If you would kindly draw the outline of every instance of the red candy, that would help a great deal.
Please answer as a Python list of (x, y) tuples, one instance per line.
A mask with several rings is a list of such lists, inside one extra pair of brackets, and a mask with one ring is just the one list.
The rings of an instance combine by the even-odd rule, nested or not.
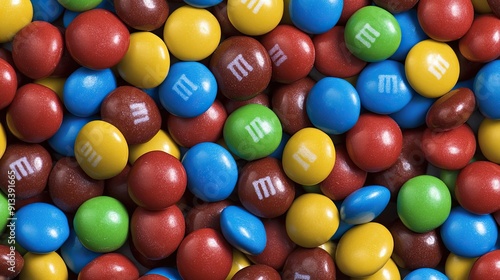
[(116, 12), (120, 19), (124, 21), (129, 26), (137, 30), (150, 31), (157, 29), (163, 26), (169, 13), (169, 7), (167, 1), (163, 0), (114, 0), (114, 5)]
[(205, 228), (211, 228), (220, 231), (220, 215), (223, 209), (230, 205), (233, 205), (232, 201), (226, 200), (216, 202), (208, 203), (203, 203), (196, 205), (191, 209), (188, 212), (186, 216), (186, 233), (190, 233), (198, 229)]
[(86, 265), (80, 272), (78, 276), (78, 280), (110, 279), (133, 280), (137, 280), (139, 277), (139, 272), (136, 266), (125, 256), (119, 253), (106, 253), (96, 258)]
[(14, 98), (15, 94), (17, 90), (17, 75), (13, 67), (5, 60), (0, 58), (0, 109), (7, 107), (11, 103)]
[(251, 265), (240, 270), (230, 279), (235, 280), (264, 280), (262, 279), (271, 280), (281, 280), (280, 274), (276, 270), (269, 266), (256, 264), (258, 265)]
[(490, 252), (483, 255), (476, 260), (473, 265), (470, 271), (468, 280), (498, 279), (500, 278), (500, 250), (494, 250)]
[(459, 48), (462, 55), (469, 60), (479, 62), (488, 62), (498, 58), (500, 55), (500, 36), (497, 35), (500, 33), (500, 19), (492, 15), (481, 15), (476, 17), (467, 33), (459, 40)]
[(66, 45), (71, 55), (77, 62), (83, 66), (94, 69), (102, 69), (109, 68), (117, 64), (123, 57), (127, 51), (130, 41), (130, 35), (128, 30), (124, 24), (112, 13), (103, 9), (94, 9), (82, 13), (75, 18), (69, 25), (66, 30), (65, 37)]
[(105, 185), (104, 194), (115, 198), (125, 205), (128, 210), (133, 210), (137, 205), (131, 198), (128, 192), (128, 185), (127, 183), (128, 179), (128, 175), (130, 171), (131, 167), (130, 165), (126, 165), (122, 171), (117, 175), (109, 179), (105, 180)]
[(24, 259), (20, 253), (16, 250), (12, 251), (11, 252), (10, 245), (6, 245), (0, 244), (0, 274), (8, 279), (14, 279), (20, 272), (23, 268), (24, 264)]
[(7, 114), (6, 118), (8, 128), (16, 137), (25, 142), (34, 143), (40, 143), (52, 137), (58, 130), (62, 123), (64, 107), (56, 93), (47, 87), (37, 84), (31, 83), (23, 86), (18, 89), (14, 98), (7, 110)]
[(429, 128), (434, 131), (439, 132), (453, 129), (465, 123), (473, 113), (476, 105), (474, 93), (469, 88), (459, 88), (449, 92), (438, 99), (434, 103), (429, 109), (426, 116), (426, 123)]

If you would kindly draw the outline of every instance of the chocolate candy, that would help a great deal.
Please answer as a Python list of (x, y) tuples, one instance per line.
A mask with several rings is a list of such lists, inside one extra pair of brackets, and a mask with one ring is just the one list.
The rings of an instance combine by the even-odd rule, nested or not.
[(94, 259), (82, 269), (78, 275), (78, 279), (85, 280), (95, 279), (101, 277), (110, 278), (108, 279), (117, 278), (127, 280), (139, 279), (139, 272), (137, 268), (131, 260), (127, 257), (122, 254), (118, 253), (107, 253)]
[(476, 103), (474, 93), (469, 88), (459, 88), (453, 90), (436, 100), (427, 113), (426, 120), (426, 125), (434, 131), (439, 132), (453, 129), (465, 123), (470, 117), (475, 109)]
[(2, 109), (6, 107), (11, 103), (14, 98), (15, 94), (17, 90), (17, 75), (15, 70), (11, 64), (5, 60), (0, 58), (0, 86), (1, 90), (0, 107)]
[(18, 32), (32, 21), (33, 17), (33, 6), (31, 1), (25, 0), (19, 1), (9, 1), (2, 4), (2, 11), (0, 15), (1, 20), (0, 24), (5, 27), (0, 31), (0, 42), (3, 43), (11, 41), (17, 32)]
[(336, 269), (332, 258), (328, 252), (320, 248), (296, 248), (288, 257), (283, 268), (281, 279), (335, 279)]
[(370, 222), (376, 218), (383, 212), (390, 200), (390, 191), (382, 186), (372, 185), (370, 186), (366, 186), (351, 193), (344, 199), (339, 210), (340, 218), (345, 222), (351, 224), (362, 224)]
[(19, 280), (38, 279), (48, 279), (61, 280), (68, 279), (68, 271), (66, 265), (60, 255), (56, 252), (51, 252), (44, 254), (37, 254), (28, 252), (23, 256), (24, 260), (24, 265), (23, 269), (19, 275)]
[(400, 13), (412, 9), (418, 2), (418, 0), (402, 0), (404, 1), (396, 0), (374, 0), (374, 3), (379, 6), (385, 9), (394, 14)]
[(11, 246), (2, 244), (0, 247), (0, 259), (2, 260), (0, 266), (0, 273), (6, 277), (14, 279), (22, 270), (24, 266), (24, 259), (22, 255), (16, 250), (11, 250)]
[(500, 151), (499, 146), (494, 144), (497, 143), (500, 138), (500, 134), (498, 133), (500, 124), (500, 120), (493, 120), (485, 118), (481, 123), (479, 127), (478, 134), (478, 140), (481, 151), (486, 158), (491, 161), (495, 163), (500, 164)]
[(304, 0), (290, 0), (288, 8), (290, 14), (290, 18), (293, 24), (302, 30), (308, 33), (317, 34), (324, 33), (335, 26), (340, 18), (344, 4), (344, 1), (316, 1), (312, 3)]
[(113, 1), (116, 12), (119, 18), (129, 26), (135, 29), (145, 31), (151, 31), (159, 28), (163, 26), (169, 14), (169, 6), (167, 2), (162, 0), (152, 1), (142, 1), (120, 0)]
[(186, 213), (186, 233), (190, 233), (195, 230), (203, 228), (212, 228), (216, 230), (220, 230), (220, 214), (224, 208), (234, 203), (229, 200), (222, 200), (222, 201), (207, 203), (201, 203), (196, 205)]
[(281, 279), (280, 274), (272, 267), (260, 264), (251, 265), (242, 269), (235, 274), (231, 279), (238, 280), (256, 280), (260, 279), (279, 280)]
[(272, 0), (266, 3), (260, 2), (250, 2), (248, 3), (236, 0), (228, 0), (227, 11), (229, 21), (232, 23), (237, 30), (245, 34), (255, 36), (267, 33), (275, 28), (281, 20), (284, 10), (284, 2), (279, 0)]
[(474, 280), (484, 279), (485, 277), (489, 277), (493, 278), (500, 277), (500, 270), (496, 265), (500, 259), (500, 250), (494, 250), (487, 253), (478, 258), (470, 270), (469, 279)]
[(487, 118), (492, 119), (500, 119), (500, 113), (496, 109), (500, 101), (500, 98), (495, 94), (496, 90), (500, 85), (500, 79), (495, 75), (500, 67), (500, 62), (496, 60), (488, 63), (482, 67), (474, 78), (473, 91), (475, 95), (479, 111)]
[(500, 30), (500, 19), (492, 15), (482, 15), (475, 18), (467, 32), (459, 41), (459, 49), (461, 54), (470, 61), (481, 62), (489, 62), (499, 57), (500, 55), (500, 42), (496, 36), (491, 36)]
[(86, 265), (96, 258), (103, 254), (91, 251), (84, 247), (76, 235), (75, 231), (71, 230), (68, 238), (65, 243), (61, 246), (60, 251), (61, 256), (64, 261), (69, 269), (73, 272), (78, 274)]

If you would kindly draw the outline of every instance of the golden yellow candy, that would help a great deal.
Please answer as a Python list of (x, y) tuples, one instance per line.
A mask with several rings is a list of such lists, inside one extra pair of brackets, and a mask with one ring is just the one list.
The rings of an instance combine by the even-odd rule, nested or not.
[(472, 3), (474, 7), (475, 12), (482, 14), (491, 13), (492, 11), (489, 5), (487, 0), (472, 0)]
[(45, 77), (47, 78), (40, 79), (35, 81), (35, 83), (46, 86), (47, 87), (53, 90), (57, 95), (62, 102), (63, 100), (63, 90), (66, 79), (65, 78), (49, 77)]
[(321, 194), (312, 193), (308, 193), (302, 195), (295, 200), (290, 207), (286, 215), (286, 230), (288, 235), (292, 241), (300, 246), (307, 248), (317, 247), (327, 242), (335, 233), (339, 225), (339, 214), (336, 206), (331, 199)]
[(262, 35), (271, 31), (280, 23), (284, 12), (284, 0), (257, 0), (259, 1), (252, 0), (248, 1), (236, 0), (228, 0), (227, 9), (228, 17), (230, 21), (237, 30), (244, 34), (253, 36)]
[(28, 252), (23, 256), (24, 260), (24, 266), (19, 276), (19, 280), (45, 280), (49, 279), (54, 280), (64, 280), (68, 279), (68, 271), (66, 265), (64, 261), (58, 253), (53, 252), (46, 254), (36, 254)]
[(429, 39), (420, 42), (413, 46), (406, 57), (405, 66), (405, 70), (406, 76), (412, 88), (416, 90), (422, 96), (430, 98), (437, 98), (449, 92), (455, 85), (458, 80), (460, 68), (458, 59), (452, 48), (448, 44)]
[(338, 268), (345, 274), (352, 277), (365, 277), (373, 274), (380, 270), (389, 260), (393, 251), (394, 243), (392, 236), (389, 230), (381, 224), (373, 222), (359, 225), (350, 229), (342, 236), (337, 245), (336, 256), (335, 258)]
[(283, 167), (285, 172), (288, 177), (299, 184), (307, 186), (315, 185), (321, 182), (329, 175), (333, 168), (335, 161), (335, 150), (333, 142), (327, 134), (316, 128), (302, 128), (291, 137), (285, 146), (282, 159)]
[(7, 137), (5, 131), (5, 130), (2, 124), (0, 122), (0, 158), (2, 157), (6, 149), (7, 143)]
[(188, 6), (183, 6), (174, 11), (168, 18), (164, 25), (163, 37), (170, 52), (176, 57), (181, 60), (190, 61), (198, 61), (206, 58), (213, 53), (219, 44), (221, 37), (221, 28), (217, 19), (208, 10), (196, 8)]
[(451, 280), (468, 280), (469, 273), (477, 258), (469, 258), (458, 256), (450, 252), (446, 260), (445, 267), (445, 273), (447, 277)]
[(162, 39), (156, 35), (150, 32), (137, 32), (131, 34), (129, 47), (127, 52), (117, 66), (118, 72), (123, 79), (133, 85), (140, 88), (152, 88), (161, 84), (168, 74), (170, 67), (170, 59), (167, 47)]
[(150, 140), (144, 143), (139, 144), (135, 145), (130, 145), (129, 150), (129, 161), (131, 165), (142, 155), (150, 151), (158, 150), (163, 151), (179, 159), (180, 159), (180, 149), (172, 138), (163, 130), (159, 130), (157, 134)]
[(317, 247), (321, 248), (330, 254), (330, 255), (333, 259), (335, 257), (335, 253), (337, 244), (335, 242), (331, 241), (327, 241), (327, 242)]
[(251, 265), (251, 263), (247, 257), (241, 252), (239, 250), (233, 249), (233, 257), (232, 266), (230, 272), (226, 278), (226, 280), (231, 280), (234, 275), (240, 270), (250, 265)]
[(99, 180), (111, 178), (119, 174), (127, 164), (128, 156), (128, 146), (122, 133), (116, 127), (109, 123), (101, 120), (96, 120), (88, 123), (81, 129), (76, 138), (75, 143), (75, 156), (81, 168), (92, 178)]
[(33, 7), (31, 1), (27, 0), (2, 0), (0, 3), (0, 43), (3, 43), (11, 41), (16, 33), (31, 22), (33, 17)]
[(478, 140), (481, 151), (485, 157), (489, 160), (498, 164), (500, 164), (500, 120), (494, 120), (486, 118), (481, 122), (479, 127), (478, 134)]
[(398, 268), (395, 262), (391, 259), (389, 259), (383, 267), (379, 270), (373, 274), (365, 277), (354, 277), (350, 279), (354, 280), (400, 280), (401, 276)]

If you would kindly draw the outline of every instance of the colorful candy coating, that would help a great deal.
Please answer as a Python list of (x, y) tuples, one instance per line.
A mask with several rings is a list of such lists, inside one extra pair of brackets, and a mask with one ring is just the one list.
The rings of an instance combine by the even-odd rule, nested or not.
[(431, 130), (439, 132), (453, 129), (463, 124), (469, 119), (475, 109), (476, 103), (474, 93), (469, 88), (457, 88), (447, 93), (434, 102), (427, 113), (426, 118), (426, 124)]
[(469, 275), (469, 279), (474, 280), (489, 278), (496, 278), (500, 277), (500, 269), (497, 265), (500, 259), (500, 250), (494, 250), (479, 257), (475, 262), (470, 271)]
[(14, 68), (10, 63), (5, 60), (0, 58), (0, 89), (1, 87), (0, 96), (0, 108), (5, 108), (11, 103), (14, 98), (18, 85), (17, 76), (16, 72)]
[(60, 254), (67, 266), (70, 270), (77, 274), (90, 262), (102, 254), (95, 252), (91, 251), (84, 247), (76, 235), (75, 231), (71, 230), (68, 238), (65, 243), (61, 246), (60, 250)]
[(429, 268), (420, 268), (413, 271), (406, 275), (404, 279), (407, 280), (418, 280), (423, 279), (448, 280), (448, 277), (437, 269)]
[(103, 277), (107, 279), (116, 279), (131, 280), (139, 278), (139, 272), (136, 266), (129, 258), (124, 255), (120, 253), (108, 253), (100, 256), (94, 259), (83, 268), (80, 272), (78, 276), (78, 280), (89, 280), (98, 278)]
[(13, 279), (21, 272), (24, 266), (24, 259), (22, 255), (16, 250), (11, 250), (11, 246), (2, 244), (0, 247), (0, 257), (1, 261), (0, 266), (0, 273), (5, 277)]
[(495, 94), (500, 86), (500, 78), (496, 75), (500, 68), (500, 61), (495, 60), (486, 64), (482, 67), (474, 78), (473, 91), (475, 95), (477, 104), (480, 112), (486, 117), (492, 119), (500, 119), (500, 113), (497, 109), (500, 103), (500, 97), (496, 94)]
[(0, 43), (10, 42), (14, 37), (16, 33), (31, 22), (33, 18), (33, 7), (31, 1), (25, 0), (18, 1), (16, 0), (10, 0), (6, 1), (3, 1), (0, 7), (0, 25), (4, 27), (0, 31)]
[(271, 31), (278, 25), (282, 17), (284, 8), (284, 4), (282, 0), (258, 1), (252, 1), (228, 0), (227, 7), (227, 12), (229, 20), (234, 27), (239, 31), (244, 34), (253, 36), (262, 35)]
[(146, 1), (122, 0), (113, 0), (114, 7), (119, 18), (132, 28), (143, 31), (152, 31), (163, 26), (169, 14), (169, 6), (167, 2), (162, 0)]
[(73, 11), (80, 12), (84, 11), (89, 10), (98, 6), (103, 0), (88, 0), (84, 1), (74, 0), (57, 0), (59, 3), (67, 9)]
[[(414, 45), (423, 40), (428, 39), (428, 37), (422, 29), (419, 23), (416, 9), (411, 9), (409, 10), (395, 14), (394, 15), (400, 26), (402, 35), (401, 42), (398, 48), (394, 54), (389, 58), (399, 61), (404, 61), (408, 53)], [(414, 0), (398, 1), (389, 0), (383, 2), (398, 2), (396, 3), (391, 3), (393, 8), (398, 6), (399, 3), (403, 7), (407, 4), (411, 4), (415, 5), (418, 1)], [(373, 2), (380, 2), (384, 0), (376, 0)]]
[(19, 280), (41, 280), (45, 279), (62, 280), (68, 279), (68, 271), (65, 262), (57, 252), (52, 252), (45, 254), (39, 254), (28, 252), (23, 256), (24, 260), (24, 265), (23, 269), (19, 275)]
[(372, 185), (370, 186), (366, 186), (353, 192), (346, 197), (343, 201), (340, 208), (340, 218), (344, 221), (351, 224), (364, 224), (372, 221), (381, 214), (389, 202), (391, 195), (389, 190), (383, 186)]
[(144, 143), (129, 146), (129, 161), (132, 165), (139, 157), (148, 152), (157, 150), (166, 152), (179, 159), (181, 155), (180, 150), (178, 146), (169, 134), (164, 131), (165, 130), (160, 129), (150, 140)]
[(282, 271), (282, 279), (334, 279), (336, 275), (336, 269), (332, 258), (328, 252), (323, 249), (318, 247), (314, 248), (301, 248), (299, 247), (294, 250), (287, 258)]
[(500, 164), (500, 149), (497, 144), (500, 138), (500, 121), (486, 118), (480, 124), (477, 137), (480, 149), (484, 156), (489, 160), (495, 163)]
[(488, 15), (482, 15), (475, 18), (466, 34), (459, 40), (459, 49), (461, 54), (470, 61), (481, 62), (489, 62), (500, 57), (500, 39), (493, 35), (496, 34), (500, 31), (500, 19), (495, 16), (487, 14)]
[(444, 270), (446, 275), (451, 279), (468, 279), (469, 273), (477, 258), (470, 258), (458, 256), (453, 253), (449, 253), (449, 254), (446, 260)]
[(335, 26), (339, 20), (344, 6), (344, 1), (342, 0), (327, 1), (323, 0), (311, 2), (303, 0), (290, 0), (288, 7), (291, 21), (296, 26), (307, 33), (316, 34), (324, 33)]

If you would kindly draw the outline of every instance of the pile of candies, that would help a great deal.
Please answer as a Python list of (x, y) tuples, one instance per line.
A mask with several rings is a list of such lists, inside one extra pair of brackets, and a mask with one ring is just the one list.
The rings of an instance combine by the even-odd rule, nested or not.
[(500, 109), (500, 0), (226, 0), (0, 0), (0, 278), (28, 280), (91, 279), (152, 280), (297, 279), (408, 279), (500, 279)]

